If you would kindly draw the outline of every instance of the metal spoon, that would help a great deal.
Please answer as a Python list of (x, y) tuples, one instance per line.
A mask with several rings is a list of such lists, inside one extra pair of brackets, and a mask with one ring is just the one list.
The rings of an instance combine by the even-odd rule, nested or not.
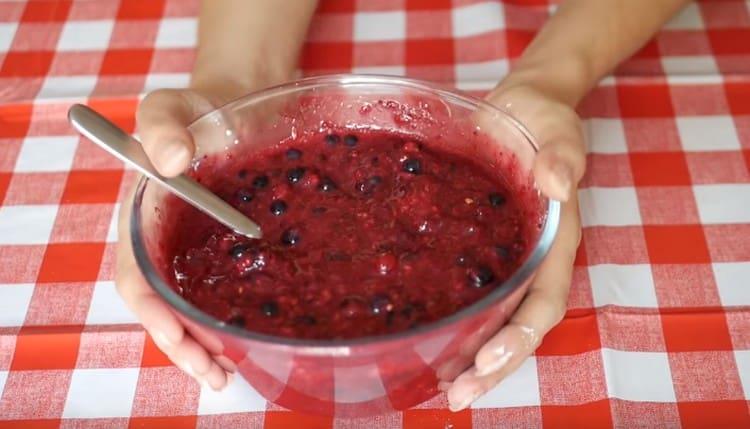
[(114, 156), (136, 169), (153, 181), (161, 185), (188, 203), (240, 234), (253, 238), (262, 238), (261, 227), (206, 188), (190, 178), (183, 174), (170, 178), (161, 176), (152, 165), (139, 142), (100, 114), (88, 107), (77, 103), (71, 107), (68, 113), (69, 122), (82, 134)]

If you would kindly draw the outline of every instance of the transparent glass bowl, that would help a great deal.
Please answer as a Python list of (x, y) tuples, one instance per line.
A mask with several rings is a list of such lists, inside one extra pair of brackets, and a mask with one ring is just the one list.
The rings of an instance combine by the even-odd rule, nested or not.
[[(170, 208), (165, 202), (165, 190), (143, 178), (137, 187), (131, 221), (131, 236), (136, 259), (147, 281), (185, 323), (193, 336), (213, 353), (223, 353), (235, 362), (239, 373), (265, 398), (281, 406), (302, 412), (351, 417), (379, 414), (408, 408), (437, 395), (437, 374), (449, 381), (472, 364), (474, 355), (480, 346), (505, 323), (521, 301), (536, 270), (552, 243), (558, 226), (560, 211), (559, 203), (545, 198), (537, 191), (539, 202), (545, 211), (535, 245), (524, 262), (512, 276), (483, 299), (444, 319), (400, 333), (347, 340), (306, 340), (277, 337), (247, 331), (216, 320), (180, 297), (169, 285), (167, 267), (159, 246), (165, 218)], [(527, 185), (535, 186), (530, 170), (538, 147), (529, 132), (511, 116), (486, 102), (430, 84), (396, 77), (334, 75), (304, 79), (247, 95), (196, 120), (189, 128), (198, 146), (195, 163), (205, 155), (258, 150), (264, 142), (280, 141), (304, 133), (334, 127), (389, 129), (416, 135), (425, 141), (439, 139), (446, 144), (465, 145), (475, 140), (467, 137), (469, 133), (480, 132), (490, 137), (490, 143), (471, 149), (490, 163), (501, 153), (513, 153), (517, 158)]]

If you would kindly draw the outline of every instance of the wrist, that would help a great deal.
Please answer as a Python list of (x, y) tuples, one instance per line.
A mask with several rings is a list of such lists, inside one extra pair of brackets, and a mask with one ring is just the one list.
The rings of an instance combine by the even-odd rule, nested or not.
[(205, 94), (220, 103), (225, 103), (245, 94), (279, 84), (290, 80), (294, 77), (295, 69), (294, 65), (273, 67), (263, 66), (264, 62), (259, 60), (256, 64), (226, 64), (220, 61), (197, 61), (190, 79), (190, 88)]

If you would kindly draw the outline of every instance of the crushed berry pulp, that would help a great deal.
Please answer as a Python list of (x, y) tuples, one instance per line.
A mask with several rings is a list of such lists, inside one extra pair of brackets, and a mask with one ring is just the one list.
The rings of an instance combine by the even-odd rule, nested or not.
[(283, 142), (266, 149), (221, 159), (207, 158), (198, 163), (191, 174), (262, 227), (264, 237), (257, 241), (236, 234), (176, 198), (168, 202), (169, 214), (161, 244), (168, 266), (164, 267), (175, 290), (185, 299), (222, 322), (269, 335), (310, 339), (344, 339), (392, 333), (442, 319), (488, 295), (521, 265), (538, 234), (541, 222), (539, 199), (532, 187), (517, 185), (512, 177), (519, 169), (512, 154), (491, 163), (393, 132), (338, 130)]

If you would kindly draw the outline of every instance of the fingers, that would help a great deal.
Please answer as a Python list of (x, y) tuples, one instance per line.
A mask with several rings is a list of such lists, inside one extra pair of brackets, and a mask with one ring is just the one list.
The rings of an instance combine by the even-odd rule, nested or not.
[(576, 251), (580, 238), (580, 230), (575, 197), (571, 202), (564, 204), (559, 233), (547, 257), (540, 267), (526, 297), (514, 314), (509, 324), (504, 327), (479, 350), (475, 358), (475, 364), (461, 375), (449, 386), (443, 385), (447, 390), (451, 410), (456, 411), (463, 409), (518, 368), (528, 356), (532, 354), (546, 334), (564, 318)]
[(185, 336), (181, 342), (175, 346), (167, 350), (163, 350), (172, 361), (185, 372), (197, 380), (201, 385), (209, 387), (214, 390), (221, 390), (227, 385), (229, 374), (209, 355), (207, 351), (190, 336)]
[(211, 104), (204, 98), (191, 90), (171, 89), (164, 89), (152, 92), (140, 103), (136, 116), (137, 128), (144, 149), (157, 170), (165, 176), (174, 176), (185, 170), (193, 156), (195, 148), (191, 135), (186, 127), (201, 114), (211, 109)]

